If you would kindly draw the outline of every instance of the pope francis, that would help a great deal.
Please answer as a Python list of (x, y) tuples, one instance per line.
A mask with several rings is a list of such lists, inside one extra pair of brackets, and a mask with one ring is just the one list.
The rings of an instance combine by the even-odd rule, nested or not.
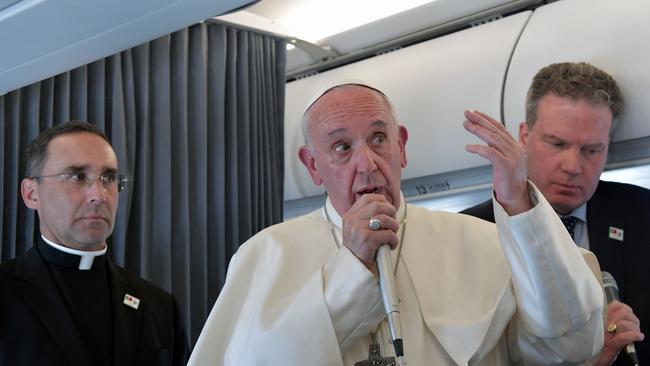
[[(324, 185), (328, 195), (325, 205), (317, 211), (265, 229), (243, 244), (230, 262), (227, 281), (203, 329), (190, 360), (189, 365), (414, 365), (556, 365), (585, 364), (599, 354), (603, 345), (603, 293), (596, 276), (592, 254), (576, 247), (556, 214), (535, 186), (527, 180), (523, 150), (500, 123), (479, 112), (465, 112), (464, 128), (486, 143), (466, 146), (466, 150), (488, 159), (493, 167), (495, 225), (466, 215), (434, 212), (406, 204), (400, 190), (401, 169), (407, 165), (405, 146), (409, 136), (405, 126), (398, 125), (393, 108), (383, 92), (364, 84), (349, 83), (328, 88), (306, 109), (302, 126), (306, 144), (297, 152), (316, 185)], [(399, 300), (404, 356), (396, 359), (380, 293), (375, 258), (379, 245), (390, 244), (391, 271)]]

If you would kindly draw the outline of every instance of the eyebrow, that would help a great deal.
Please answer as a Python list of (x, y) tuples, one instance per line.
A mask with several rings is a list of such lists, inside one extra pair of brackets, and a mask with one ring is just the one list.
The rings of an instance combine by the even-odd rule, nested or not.
[[(81, 172), (85, 171), (90, 167), (87, 165), (73, 165), (65, 167), (62, 171), (64, 173), (77, 172)], [(109, 167), (103, 167), (102, 172), (102, 174), (109, 173), (117, 173), (117, 168)]]
[[(553, 140), (563, 142), (567, 142), (567, 140), (552, 134), (546, 134), (542, 137), (546, 140)], [(583, 147), (594, 148), (598, 148), (606, 146), (608, 144), (599, 142), (592, 144), (582, 145)]]
[[(331, 131), (327, 134), (329, 137), (338, 135), (343, 133), (348, 129), (344, 127), (342, 127)], [(371, 125), (373, 127), (385, 127), (388, 125), (385, 121), (381, 120), (376, 120), (378, 121), (374, 121)]]

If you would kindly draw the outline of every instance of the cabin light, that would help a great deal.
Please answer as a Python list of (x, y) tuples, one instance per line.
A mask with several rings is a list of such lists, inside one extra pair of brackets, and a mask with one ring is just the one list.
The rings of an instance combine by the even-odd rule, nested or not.
[(290, 11), (280, 16), (276, 21), (288, 29), (292, 29), (294, 35), (300, 38), (314, 43), (325, 38), (372, 22), (416, 7), (433, 1), (431, 0), (411, 0), (389, 1), (365, 0), (331, 0), (327, 1), (317, 0), (302, 0), (294, 4)]
[(286, 46), (286, 50), (288, 51), (293, 49), (296, 47), (293, 44), (289, 43), (287, 43)]

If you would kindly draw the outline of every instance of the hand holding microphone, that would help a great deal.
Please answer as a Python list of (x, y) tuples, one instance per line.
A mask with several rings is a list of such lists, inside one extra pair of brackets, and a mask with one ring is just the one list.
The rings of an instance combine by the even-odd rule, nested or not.
[[(387, 244), (394, 248), (397, 246), (398, 240), (396, 233), (399, 229), (399, 223), (394, 217), (396, 210), (394, 206), (388, 202), (383, 195), (375, 194), (363, 194), (352, 206), (342, 218), (343, 222), (342, 228), (343, 244), (372, 272), (378, 276), (376, 265), (376, 254), (379, 247), (383, 244)], [(369, 227), (369, 221), (372, 217), (381, 221), (381, 230), (371, 230)]]
[(610, 273), (602, 271), (603, 286), (608, 304), (608, 312), (606, 329), (605, 352), (601, 358), (602, 364), (611, 364), (622, 349), (629, 360), (631, 365), (639, 365), (638, 357), (634, 345), (633, 341), (643, 340), (643, 335), (640, 331), (639, 319), (634, 314), (631, 308), (627, 305), (619, 301), (618, 286), (614, 278)]
[(399, 242), (396, 234), (399, 229), (399, 223), (394, 217), (396, 210), (394, 206), (389, 203), (383, 195), (375, 194), (364, 194), (353, 205), (343, 217), (343, 235), (345, 244), (359, 259), (363, 263), (374, 273), (379, 276), (380, 289), (388, 321), (396, 356), (401, 357), (403, 353), (401, 330), (399, 319), (399, 304), (394, 279), (394, 271), (390, 255), (391, 248), (395, 248)]

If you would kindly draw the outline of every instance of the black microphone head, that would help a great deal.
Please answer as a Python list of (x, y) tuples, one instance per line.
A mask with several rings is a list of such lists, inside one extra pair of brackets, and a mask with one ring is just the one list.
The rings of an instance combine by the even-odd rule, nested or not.
[(612, 287), (618, 292), (619, 289), (616, 281), (612, 275), (608, 272), (604, 271), (601, 272), (603, 283), (603, 288)]

